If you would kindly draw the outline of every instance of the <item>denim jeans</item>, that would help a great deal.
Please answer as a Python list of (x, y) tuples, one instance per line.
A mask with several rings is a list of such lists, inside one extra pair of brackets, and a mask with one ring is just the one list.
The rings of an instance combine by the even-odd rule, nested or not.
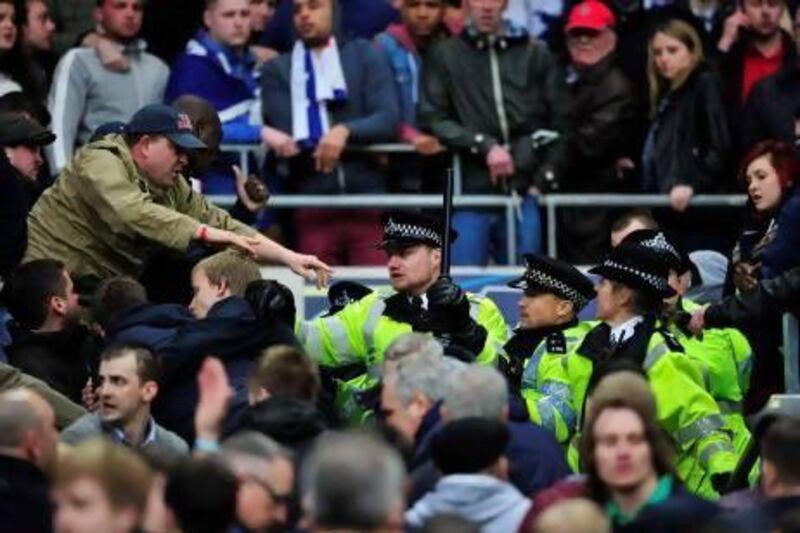
[[(452, 245), (452, 265), (465, 266), (473, 265), (484, 266), (488, 264), (491, 257), (496, 264), (508, 264), (505, 210), (492, 209), (458, 209), (453, 212), (453, 225), (460, 235)], [(514, 262), (519, 264), (523, 253), (539, 253), (541, 248), (541, 226), (539, 209), (536, 196), (524, 196), (519, 209), (520, 217), (516, 217), (517, 257)]]

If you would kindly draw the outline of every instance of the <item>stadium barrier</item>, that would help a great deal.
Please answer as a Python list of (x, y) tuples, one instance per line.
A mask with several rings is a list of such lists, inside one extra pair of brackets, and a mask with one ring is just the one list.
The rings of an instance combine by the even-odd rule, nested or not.
[[(392, 194), (368, 195), (277, 195), (270, 198), (268, 207), (281, 209), (310, 207), (321, 208), (362, 208), (439, 207), (443, 204), (440, 195), (412, 194)], [(671, 205), (667, 194), (547, 194), (537, 197), (538, 204), (545, 210), (547, 232), (546, 239), (548, 256), (557, 257), (557, 209), (563, 207), (663, 207)], [(492, 207), (504, 210), (508, 238), (507, 253), (509, 264), (514, 264), (516, 256), (516, 218), (521, 198), (517, 195), (462, 195), (462, 177), (460, 157), (454, 153), (453, 166), (455, 188), (454, 203), (455, 207)], [(698, 195), (692, 198), (690, 207), (738, 207), (745, 204), (746, 195)], [(254, 155), (260, 159), (265, 153), (263, 147), (256, 145), (223, 145), (220, 150), (239, 154), (241, 168), (248, 174), (250, 156)], [(375, 153), (414, 153), (413, 147), (408, 144), (376, 144), (367, 146), (353, 146), (348, 150)], [(211, 201), (222, 206), (232, 206), (236, 200), (235, 196), (210, 196)]]

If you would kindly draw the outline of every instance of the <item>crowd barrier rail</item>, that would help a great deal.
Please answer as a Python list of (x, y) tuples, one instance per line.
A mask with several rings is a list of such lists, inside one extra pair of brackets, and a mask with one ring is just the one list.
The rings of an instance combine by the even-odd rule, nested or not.
[[(362, 194), (356, 195), (278, 195), (270, 197), (268, 207), (279, 209), (303, 208), (307, 207), (339, 209), (418, 207), (423, 208), (442, 207), (441, 195), (419, 194)], [(545, 211), (547, 233), (546, 238), (548, 256), (557, 257), (557, 209), (562, 208), (630, 207), (666, 207), (670, 205), (669, 195), (662, 194), (574, 194), (553, 193), (539, 196), (536, 201)], [(455, 207), (496, 208), (504, 210), (508, 238), (507, 249), (509, 264), (516, 264), (516, 219), (520, 198), (513, 195), (471, 195), (462, 193), (462, 181), (461, 162), (458, 154), (453, 154), (454, 194), (453, 202)], [(800, 394), (800, 342), (797, 319), (792, 314), (785, 314), (783, 320), (785, 388), (787, 393)], [(739, 194), (703, 195), (692, 197), (690, 208), (728, 207), (737, 208), (745, 204), (747, 196)], [(266, 152), (261, 145), (236, 144), (222, 146), (221, 151), (239, 154), (240, 168), (249, 175), (251, 156), (261, 163)], [(348, 147), (348, 151), (384, 154), (415, 153), (413, 145), (396, 143)], [(222, 206), (232, 206), (237, 198), (232, 195), (208, 197), (212, 202)]]
[[(665, 207), (670, 205), (668, 194), (548, 194), (537, 197), (538, 205), (545, 210), (547, 234), (546, 239), (548, 256), (557, 257), (557, 209), (565, 207), (573, 208), (590, 207)], [(441, 207), (443, 198), (438, 195), (416, 194), (389, 194), (373, 195), (358, 195), (277, 195), (270, 198), (268, 207), (281, 209), (310, 207), (317, 208), (351, 208)], [(462, 177), (460, 156), (453, 154), (454, 192), (454, 207), (499, 208), (504, 210), (508, 238), (507, 253), (509, 264), (514, 264), (516, 256), (516, 220), (520, 199), (517, 195), (462, 195)], [(690, 206), (699, 208), (714, 207), (738, 207), (745, 204), (746, 195), (698, 195), (691, 199)], [(249, 173), (251, 155), (261, 160), (266, 152), (261, 145), (236, 144), (222, 146), (221, 151), (239, 154), (241, 168), (245, 173)], [(388, 143), (363, 146), (352, 146), (347, 150), (382, 154), (414, 153), (413, 146), (408, 144)], [(233, 196), (210, 196), (211, 201), (222, 206), (232, 206), (237, 199)]]

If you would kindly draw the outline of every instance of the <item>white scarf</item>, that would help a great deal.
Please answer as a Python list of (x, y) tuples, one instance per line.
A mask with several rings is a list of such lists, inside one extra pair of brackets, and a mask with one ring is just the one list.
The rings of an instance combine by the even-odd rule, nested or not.
[[(347, 88), (342, 70), (338, 48), (335, 38), (331, 37), (327, 45), (320, 51), (308, 50), (301, 41), (297, 40), (292, 51), (291, 64), (291, 76), (292, 134), (296, 141), (316, 145), (318, 140), (330, 130), (327, 105), (331, 101), (344, 101), (347, 97)], [(313, 88), (307, 83), (310, 78), (313, 82)]]

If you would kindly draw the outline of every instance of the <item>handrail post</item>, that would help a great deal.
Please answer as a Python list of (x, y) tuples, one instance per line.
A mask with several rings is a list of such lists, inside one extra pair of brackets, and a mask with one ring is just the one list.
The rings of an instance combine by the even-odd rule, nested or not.
[(515, 218), (515, 212), (514, 197), (509, 195), (505, 208), (506, 224), (507, 248), (507, 252), (508, 256), (507, 263), (510, 267), (517, 263), (516, 257), (517, 255), (517, 226)]
[(557, 254), (557, 242), (556, 219), (556, 205), (555, 201), (546, 195), (539, 196), (545, 202), (547, 218), (547, 248), (549, 257), (556, 258)]
[(461, 158), (458, 152), (456, 150), (453, 154), (453, 162), (454, 184), (454, 196), (460, 196), (463, 194), (462, 169), (462, 165)]
[(785, 390), (787, 394), (796, 394), (800, 393), (800, 376), (798, 372), (800, 363), (797, 358), (800, 356), (800, 344), (798, 341), (798, 321), (796, 317), (790, 313), (783, 314), (783, 342), (784, 372)]

